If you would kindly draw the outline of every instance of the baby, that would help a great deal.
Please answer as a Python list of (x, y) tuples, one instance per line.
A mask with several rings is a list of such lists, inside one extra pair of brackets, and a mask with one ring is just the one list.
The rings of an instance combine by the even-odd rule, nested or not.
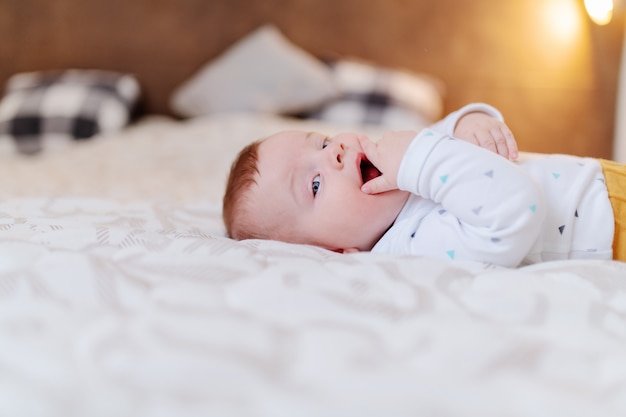
[(421, 132), (387, 132), (376, 144), (360, 134), (344, 133), (331, 138), (319, 133), (294, 131), (280, 132), (244, 148), (232, 167), (224, 200), (224, 219), (229, 236), (235, 239), (259, 238), (314, 245), (340, 252), (365, 251), (422, 255), (454, 260), (487, 262), (510, 267), (549, 260), (580, 258), (611, 259), (615, 247), (615, 259), (621, 259), (626, 249), (618, 244), (624, 223), (614, 224), (614, 210), (620, 210), (625, 200), (626, 168), (613, 162), (562, 155), (537, 155), (512, 162), (518, 155), (515, 139), (497, 110), (485, 104), (470, 104)]

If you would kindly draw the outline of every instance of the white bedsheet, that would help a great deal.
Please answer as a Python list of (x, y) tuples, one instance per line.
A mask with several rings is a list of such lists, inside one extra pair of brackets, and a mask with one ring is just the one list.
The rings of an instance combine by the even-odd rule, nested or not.
[(615, 262), (554, 262), (510, 270), (478, 264), (461, 264), (420, 258), (365, 254), (341, 255), (311, 247), (259, 241), (235, 242), (223, 237), (219, 201), (227, 168), (239, 147), (253, 138), (299, 123), (263, 116), (232, 116), (181, 123), (163, 119), (151, 119), (118, 135), (33, 159), (4, 156), (0, 163), (0, 416), (451, 416), (626, 416), (626, 264)]

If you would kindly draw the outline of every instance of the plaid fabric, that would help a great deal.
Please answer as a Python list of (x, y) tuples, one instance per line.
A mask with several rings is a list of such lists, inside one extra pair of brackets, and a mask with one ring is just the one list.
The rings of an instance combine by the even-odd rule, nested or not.
[(341, 60), (329, 63), (333, 70), (334, 81), (340, 92), (339, 97), (327, 103), (306, 117), (337, 123), (355, 125), (377, 125), (397, 129), (420, 129), (440, 118), (443, 108), (441, 93), (442, 87), (439, 81), (432, 78), (403, 71), (399, 71), (350, 60)]
[(140, 89), (137, 80), (131, 75), (99, 70), (68, 70), (64, 71), (19, 73), (11, 77), (7, 83), (5, 95), (0, 102), (0, 136), (6, 136), (13, 139), (15, 146), (19, 152), (29, 154), (36, 153), (49, 146), (54, 147), (76, 140), (88, 139), (97, 134), (118, 130), (128, 123), (131, 111), (138, 98)]

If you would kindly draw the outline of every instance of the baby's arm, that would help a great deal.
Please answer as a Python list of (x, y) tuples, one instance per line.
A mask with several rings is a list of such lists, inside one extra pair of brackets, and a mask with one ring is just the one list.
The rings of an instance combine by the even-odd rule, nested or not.
[[(515, 138), (503, 120), (501, 113), (492, 106), (482, 103), (471, 103), (452, 113), (429, 128), (434, 131), (453, 137), (489, 150), (506, 158), (513, 159), (518, 158), (518, 150)], [(361, 141), (361, 146), (370, 161), (383, 174), (362, 186), (363, 193), (374, 194), (397, 189), (397, 175), (400, 163), (409, 144), (417, 134), (417, 132), (407, 131), (391, 131), (385, 133), (376, 145), (366, 140)]]
[(399, 168), (397, 184), (399, 189), (409, 191), (439, 205), (442, 209), (433, 211), (423, 219), (410, 244), (416, 253), (432, 254), (453, 251), (455, 259), (492, 262), (503, 266), (517, 266), (528, 252), (538, 237), (545, 217), (544, 197), (540, 186), (520, 167), (483, 149), (432, 131), (424, 130), (410, 144)]
[(431, 129), (457, 138), (490, 150), (497, 153), (506, 158), (515, 159), (518, 157), (518, 147), (514, 136), (509, 128), (504, 122), (501, 113), (493, 107), (482, 103), (472, 103), (452, 113), (442, 120), (436, 123), (430, 127)]
[(426, 128), (407, 144), (407, 138), (384, 138), (376, 144), (363, 142), (365, 155), (385, 174), (363, 185), (364, 191), (375, 192), (385, 189), (398, 188), (415, 194), (433, 203), (425, 203), (430, 214), (423, 218), (407, 244), (413, 253), (428, 255), (452, 254), (456, 259), (491, 262), (507, 266), (515, 266), (521, 261), (537, 238), (545, 215), (543, 194), (540, 188), (529, 175), (514, 164), (488, 151)]

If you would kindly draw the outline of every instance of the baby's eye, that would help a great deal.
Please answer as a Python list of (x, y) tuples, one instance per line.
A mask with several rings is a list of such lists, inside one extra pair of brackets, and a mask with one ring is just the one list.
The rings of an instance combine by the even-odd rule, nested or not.
[(326, 148), (329, 144), (330, 140), (327, 136), (326, 138), (324, 138), (322, 145), (322, 149)]
[(312, 184), (312, 189), (314, 197), (315, 197), (318, 191), (319, 191), (320, 185), (321, 180), (320, 175), (318, 175), (314, 177)]

